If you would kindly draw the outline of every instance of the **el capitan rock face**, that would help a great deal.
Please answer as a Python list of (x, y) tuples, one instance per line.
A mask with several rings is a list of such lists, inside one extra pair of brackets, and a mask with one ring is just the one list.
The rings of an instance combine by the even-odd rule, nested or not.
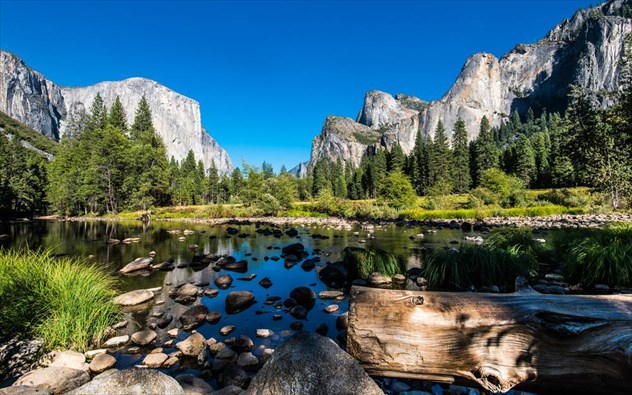
[(191, 149), (197, 159), (202, 159), (207, 169), (213, 160), (221, 173), (231, 171), (232, 166), (229, 156), (206, 131), (202, 126), (199, 103), (175, 92), (156, 82), (145, 78), (131, 78), (121, 81), (108, 81), (85, 87), (61, 87), (48, 80), (41, 74), (28, 67), (18, 56), (0, 50), (0, 110), (49, 137), (58, 140), (65, 134), (72, 119), (78, 119), (88, 111), (98, 93), (102, 96), (106, 106), (110, 107), (118, 95), (127, 114), (129, 125), (133, 122), (134, 114), (141, 97), (145, 96), (151, 110), (154, 127), (165, 143), (168, 157), (172, 156), (177, 160), (182, 161)]
[[(366, 94), (362, 111), (355, 122), (347, 118), (328, 117), (320, 134), (313, 140), (310, 168), (320, 159), (343, 160), (358, 164), (365, 152), (379, 146), (390, 148), (398, 143), (407, 155), (412, 150), (418, 130), (426, 137), (432, 137), (439, 121), (443, 122), (449, 136), (458, 117), (464, 120), (470, 140), (477, 136), (481, 119), (485, 116), (496, 127), (515, 110), (522, 114), (532, 107), (536, 113), (544, 109), (561, 112), (567, 108), (569, 84), (578, 85), (597, 97), (603, 105), (610, 105), (609, 99), (602, 94), (616, 90), (619, 66), (625, 37), (632, 32), (632, 19), (620, 16), (623, 5), (632, 6), (632, 0), (612, 0), (597, 7), (579, 11), (570, 19), (564, 21), (552, 29), (545, 38), (534, 44), (520, 44), (500, 59), (489, 53), (475, 54), (467, 60), (454, 84), (442, 98), (429, 103), (414, 97), (400, 94), (395, 97), (381, 91), (371, 91)], [(331, 122), (331, 119), (345, 119), (345, 122)]]

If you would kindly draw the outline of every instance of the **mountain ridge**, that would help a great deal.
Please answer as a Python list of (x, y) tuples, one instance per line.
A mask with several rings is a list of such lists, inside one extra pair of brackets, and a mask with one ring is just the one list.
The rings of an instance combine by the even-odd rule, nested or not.
[[(362, 109), (353, 124), (345, 122), (338, 131), (329, 121), (330, 117), (325, 120), (321, 133), (313, 139), (309, 166), (310, 170), (321, 159), (334, 161), (341, 159), (357, 165), (366, 153), (378, 147), (391, 148), (398, 143), (406, 154), (411, 152), (418, 131), (427, 139), (432, 138), (437, 125), (441, 121), (450, 137), (455, 121), (460, 118), (465, 122), (470, 141), (477, 136), (481, 119), (486, 116), (493, 126), (499, 126), (515, 110), (524, 116), (530, 107), (538, 113), (544, 110), (563, 111), (568, 104), (569, 84), (576, 84), (591, 93), (604, 105), (612, 104), (606, 92), (612, 92), (617, 87), (618, 69), (625, 37), (632, 32), (632, 20), (630, 16), (621, 16), (632, 8), (632, 0), (611, 0), (595, 7), (577, 11), (572, 17), (564, 20), (552, 28), (543, 38), (532, 44), (519, 44), (499, 58), (489, 53), (477, 53), (468, 57), (454, 83), (441, 98), (430, 102), (412, 96), (399, 94), (394, 97), (382, 91), (372, 90), (366, 93)], [(347, 130), (368, 128), (380, 135), (377, 143), (365, 144)], [(342, 149), (342, 145), (353, 146), (354, 150)]]
[(131, 125), (136, 107), (142, 96), (145, 96), (151, 110), (155, 128), (165, 143), (168, 156), (182, 162), (191, 149), (198, 160), (202, 160), (207, 169), (213, 160), (220, 173), (228, 173), (232, 168), (232, 163), (227, 153), (210, 135), (202, 125), (199, 104), (196, 100), (186, 97), (155, 81), (144, 77), (132, 77), (118, 81), (102, 81), (98, 83), (81, 87), (59, 86), (28, 66), (20, 57), (5, 50), (0, 50), (0, 68), (3, 72), (0, 78), (0, 109), (13, 118), (26, 124), (44, 135), (57, 141), (65, 134), (70, 123), (86, 114), (97, 94), (101, 95), (108, 108), (113, 104), (115, 97), (119, 96)]

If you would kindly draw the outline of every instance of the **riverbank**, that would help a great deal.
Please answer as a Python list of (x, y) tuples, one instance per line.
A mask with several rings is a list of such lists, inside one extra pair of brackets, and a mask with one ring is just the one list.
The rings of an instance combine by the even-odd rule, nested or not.
[[(336, 229), (348, 229), (356, 225), (360, 226), (386, 224), (395, 224), (401, 226), (465, 227), (500, 227), (504, 226), (519, 227), (529, 227), (541, 229), (580, 228), (595, 228), (618, 222), (632, 223), (632, 214), (625, 212), (602, 214), (560, 214), (528, 217), (524, 216), (504, 217), (489, 217), (482, 219), (453, 218), (443, 219), (425, 219), (421, 220), (413, 219), (355, 219), (332, 217), (251, 217), (237, 218), (233, 217), (219, 218), (152, 218), (151, 221), (175, 222), (214, 225), (237, 224), (268, 224), (278, 226), (289, 226), (302, 225), (328, 227)], [(133, 218), (127, 214), (119, 216), (92, 217), (71, 217), (65, 218), (54, 216), (40, 217), (37, 219), (72, 221), (114, 221), (141, 220), (141, 214)]]

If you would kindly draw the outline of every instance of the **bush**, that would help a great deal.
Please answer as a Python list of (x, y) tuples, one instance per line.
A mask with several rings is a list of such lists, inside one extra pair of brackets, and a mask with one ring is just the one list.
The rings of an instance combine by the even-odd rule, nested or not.
[(84, 351), (93, 345), (98, 344), (118, 315), (118, 310), (112, 300), (116, 293), (114, 289), (114, 278), (96, 267), (73, 259), (57, 259), (48, 251), (33, 252), (28, 250), (18, 251), (4, 251), (0, 252), (0, 301), (0, 336), (24, 334), (44, 339), (46, 350), (59, 348), (63, 349), (70, 348), (79, 351)]
[(580, 191), (574, 191), (567, 189), (552, 189), (552, 190), (539, 194), (538, 199), (545, 200), (553, 204), (566, 206), (567, 207), (588, 207), (593, 205), (594, 201), (591, 196), (585, 193), (581, 193)]
[(392, 276), (403, 272), (404, 270), (402, 263), (396, 254), (380, 249), (366, 249), (355, 247), (345, 247), (342, 252), (342, 258), (347, 267), (354, 278), (360, 278), (365, 279), (374, 272), (378, 272), (388, 276)]
[(613, 224), (603, 229), (591, 229), (575, 234), (576, 239), (567, 243), (564, 258), (566, 279), (575, 282), (580, 282), (587, 285), (593, 285), (599, 283), (604, 283), (609, 285), (632, 286), (632, 224)]
[(378, 200), (396, 209), (412, 208), (416, 205), (417, 197), (409, 179), (404, 174), (399, 171), (393, 171), (384, 179), (378, 191)]
[(508, 175), (498, 169), (487, 169), (482, 175), (479, 187), (483, 189), (477, 193), (484, 193), (485, 199), (482, 201), (491, 201), (495, 202), (486, 204), (499, 204), (503, 207), (514, 207), (523, 206), (527, 203), (528, 199), (523, 181), (516, 177)]
[(532, 277), (533, 273), (537, 268), (537, 263), (533, 256), (522, 253), (516, 248), (505, 249), (476, 246), (463, 246), (460, 250), (452, 249), (444, 249), (434, 252), (428, 259), (424, 274), (430, 285), (434, 287), (464, 289), (472, 285), (476, 287), (495, 285), (502, 287), (513, 288), (514, 283), (517, 276)]

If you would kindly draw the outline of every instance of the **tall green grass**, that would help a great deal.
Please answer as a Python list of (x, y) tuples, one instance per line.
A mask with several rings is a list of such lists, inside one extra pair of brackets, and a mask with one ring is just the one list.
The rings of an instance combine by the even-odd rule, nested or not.
[(342, 258), (353, 277), (365, 279), (374, 272), (378, 272), (388, 276), (393, 276), (402, 273), (404, 269), (402, 263), (397, 255), (391, 252), (379, 249), (367, 249), (355, 247), (345, 247), (342, 252)]
[(587, 229), (580, 233), (576, 233), (574, 240), (568, 241), (561, 247), (565, 249), (564, 260), (565, 275), (568, 280), (589, 285), (600, 283), (623, 286), (632, 286), (632, 224), (619, 223), (610, 225), (603, 229)]
[(435, 252), (429, 257), (424, 272), (424, 276), (432, 287), (464, 289), (472, 285), (476, 287), (495, 285), (499, 286), (512, 287), (517, 276), (531, 277), (532, 272), (538, 269), (537, 260), (530, 254), (521, 253), (516, 246), (504, 249), (481, 246), (463, 246), (460, 250), (452, 249), (443, 249)]
[(118, 309), (113, 303), (115, 281), (113, 276), (107, 274), (97, 267), (74, 259), (56, 258), (48, 251), (14, 250), (0, 250), (0, 330), (0, 337), (22, 334), (38, 337), (44, 340), (46, 349), (69, 348), (82, 351), (99, 342), (118, 315)]
[(503, 228), (499, 229), (494, 229), (491, 233), (489, 237), (485, 240), (485, 244), (490, 248), (505, 249), (514, 249), (519, 252), (537, 256), (543, 249), (542, 244), (534, 239), (531, 229), (525, 228)]

